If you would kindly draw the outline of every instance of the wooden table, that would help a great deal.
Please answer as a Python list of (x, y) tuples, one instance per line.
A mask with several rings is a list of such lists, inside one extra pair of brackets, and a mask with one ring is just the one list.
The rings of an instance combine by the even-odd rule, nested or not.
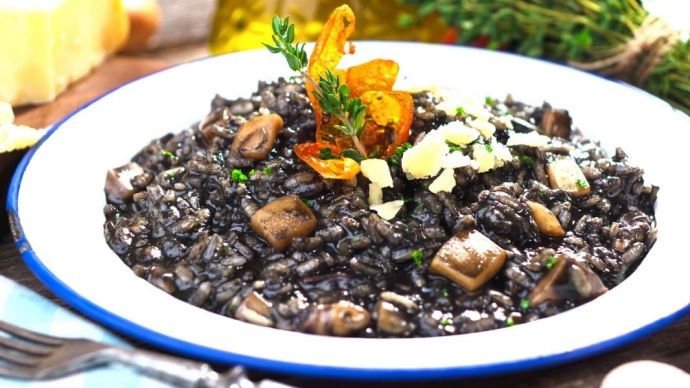
[[(646, 338), (613, 351), (587, 359), (545, 369), (492, 377), (442, 382), (428, 382), (411, 384), (389, 383), (374, 385), (385, 387), (416, 386), (508, 387), (597, 387), (606, 373), (616, 366), (629, 361), (648, 359), (669, 363), (690, 372), (690, 315), (677, 322)], [(116, 57), (109, 60), (86, 79), (78, 83), (52, 103), (44, 106), (20, 109), (17, 119), (20, 123), (41, 127), (47, 126), (95, 96), (122, 83), (147, 73), (164, 68), (171, 63), (203, 55), (204, 51), (198, 47), (192, 47), (182, 50), (178, 49), (141, 57)], [(10, 235), (0, 238), (0, 274), (16, 281), (60, 304), (65, 305), (40, 283), (24, 264), (15, 248)], [(260, 371), (250, 371), (253, 379), (267, 377), (298, 386), (314, 386), (347, 387), (352, 386), (352, 382), (309, 379), (293, 376), (282, 376), (264, 373)], [(448, 349), (450, 357), (455, 350), (461, 353), (463, 349)]]

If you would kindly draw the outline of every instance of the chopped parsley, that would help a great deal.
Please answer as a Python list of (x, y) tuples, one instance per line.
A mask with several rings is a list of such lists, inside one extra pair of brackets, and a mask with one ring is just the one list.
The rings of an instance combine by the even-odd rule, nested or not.
[(522, 299), (521, 299), (519, 304), (520, 308), (525, 309), (526, 309), (530, 308), (530, 303), (528, 299), (524, 298)]
[(231, 180), (236, 182), (243, 183), (247, 182), (248, 178), (240, 169), (233, 169), (231, 173)]
[(443, 317), (439, 322), (440, 325), (444, 326), (448, 326), (453, 324), (453, 320), (451, 318), (447, 317)]
[(493, 146), (492, 148), (491, 144), (487, 144), (489, 143), (485, 144), (485, 147), (488, 152), (493, 152)]
[(255, 169), (251, 169), (248, 173), (248, 175), (247, 173), (248, 177), (251, 177), (255, 175), (256, 174), (256, 170)]
[(411, 257), (417, 267), (421, 267), (422, 266), (423, 254), (422, 250), (418, 249), (412, 250)]
[(556, 263), (558, 259), (555, 256), (551, 255), (549, 256), (548, 257), (546, 263), (546, 268), (549, 269), (553, 268), (553, 267)]
[(319, 151), (319, 158), (323, 160), (332, 159), (336, 159), (339, 157), (333, 153), (331, 148), (329, 147), (325, 147)]
[(506, 327), (510, 327), (515, 325), (515, 321), (514, 321), (513, 317), (508, 317), (505, 322), (506, 326)]
[(491, 107), (495, 107), (496, 103), (495, 99), (489, 96), (488, 96), (486, 97), (485, 98), (485, 103), (486, 105)]
[(273, 171), (271, 167), (264, 167), (262, 170), (263, 174), (266, 175), (270, 175)]
[(582, 179), (578, 179), (576, 183), (578, 187), (584, 189), (589, 187), (589, 183), (586, 180)]
[(449, 293), (448, 289), (444, 287), (441, 291), (441, 293), (444, 298), (448, 298), (449, 297)]
[(461, 152), (465, 149), (462, 146), (455, 144), (449, 141), (446, 141), (447, 146), (448, 145), (450, 154), (451, 153), (456, 152)]
[(229, 306), (230, 313), (233, 317), (234, 316), (239, 306), (240, 305), (234, 304), (233, 304)]
[(352, 237), (351, 240), (352, 242), (356, 242), (360, 240), (360, 238), (356, 236)]
[(395, 154), (387, 159), (392, 164), (399, 164), (401, 159), (403, 155), (408, 149), (412, 148), (412, 145), (409, 143), (404, 143), (404, 144), (396, 148)]
[(165, 176), (165, 178), (169, 181), (173, 181), (175, 177), (174, 175), (175, 174), (171, 172), (167, 172)]
[(463, 107), (457, 107), (456, 110), (456, 115), (459, 116), (465, 116), (467, 114)]
[(522, 155), (520, 158), (521, 162), (525, 165), (527, 166), (531, 166), (534, 165), (535, 161), (534, 158), (531, 157), (527, 155)]
[(416, 205), (415, 209), (417, 210), (422, 209), (424, 208), (424, 203), (420, 202)]
[(171, 151), (164, 149), (160, 151), (160, 155), (164, 158), (169, 159), (176, 157), (175, 156)]
[(307, 206), (311, 206), (311, 201), (302, 198), (301, 201)]
[(541, 189), (538, 193), (539, 196), (542, 197), (546, 197), (547, 195), (546, 191), (542, 190)]

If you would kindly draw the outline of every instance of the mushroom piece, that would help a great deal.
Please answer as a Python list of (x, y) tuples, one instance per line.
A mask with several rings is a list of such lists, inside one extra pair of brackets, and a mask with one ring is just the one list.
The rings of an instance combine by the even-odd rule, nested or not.
[(253, 291), (249, 296), (246, 297), (238, 307), (235, 313), (235, 318), (248, 322), (264, 326), (272, 326), (273, 322), (269, 317), (271, 313), (271, 304), (264, 299), (261, 295)]
[(145, 172), (143, 169), (138, 163), (131, 162), (120, 167), (108, 170), (106, 176), (105, 191), (109, 199), (117, 203), (121, 203), (130, 198), (131, 198), (134, 193), (134, 189), (131, 183), (131, 179)]
[(369, 312), (360, 306), (348, 301), (341, 300), (340, 302), (325, 305), (320, 304), (311, 308), (302, 326), (304, 331), (322, 335), (348, 336), (367, 327), (371, 318)]
[(539, 128), (539, 132), (550, 137), (558, 137), (566, 139), (570, 138), (571, 131), (572, 119), (567, 110), (549, 108), (543, 111), (542, 119)]
[(283, 196), (272, 201), (254, 213), (251, 218), (250, 225), (255, 232), (267, 241), (278, 251), (282, 251), (286, 249), (291, 242), (293, 237), (306, 237), (314, 230), (317, 224), (316, 218), (310, 209), (296, 196)]
[(530, 201), (526, 201), (527, 204), (531, 211), (540, 232), (552, 237), (562, 237), (565, 235), (565, 231), (556, 217), (548, 208), (538, 202)]
[(389, 302), (383, 300), (379, 300), (376, 305), (377, 323), (377, 330), (392, 334), (403, 334), (408, 330), (409, 326), (408, 322), (405, 319), (404, 315), (397, 306)]
[(556, 189), (560, 189), (570, 194), (575, 197), (582, 197), (591, 194), (591, 188), (584, 174), (573, 158), (567, 157), (557, 159), (548, 164), (547, 173), (551, 188)]
[(531, 306), (537, 306), (546, 302), (558, 302), (565, 299), (584, 300), (588, 300), (598, 296), (608, 291), (597, 274), (592, 271), (587, 264), (576, 260), (570, 257), (566, 257), (560, 256), (553, 267), (549, 271), (546, 275), (541, 278), (528, 297)]
[(441, 247), (432, 261), (430, 267), (431, 271), (447, 278), (469, 291), (473, 291), (479, 288), (497, 273), (505, 261), (506, 253), (503, 249), (481, 233), (475, 230), (470, 231), (466, 230), (454, 236)]
[(243, 158), (253, 160), (264, 160), (273, 148), (276, 139), (283, 126), (283, 121), (280, 115), (274, 114), (257, 116), (243, 123), (239, 128), (233, 140), (230, 152), (234, 155), (238, 155)]

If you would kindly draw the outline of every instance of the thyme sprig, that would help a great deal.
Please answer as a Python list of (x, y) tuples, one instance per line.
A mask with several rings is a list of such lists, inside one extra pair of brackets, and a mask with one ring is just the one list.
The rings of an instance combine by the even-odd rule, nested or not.
[(283, 55), (292, 70), (300, 73), (306, 81), (310, 83), (315, 89), (313, 93), (323, 111), (339, 119), (342, 125), (335, 125), (335, 127), (351, 138), (356, 151), (366, 158), (367, 153), (365, 148), (359, 139), (365, 124), (366, 105), (362, 105), (360, 98), (351, 98), (349, 86), (340, 82), (340, 78), (327, 68), (325, 75), (319, 77), (318, 83), (310, 77), (306, 70), (308, 63), (307, 55), (304, 49), (304, 43), (294, 43), (295, 33), (295, 25), (291, 24), (288, 17), (281, 19), (275, 14), (272, 21), (273, 38), (274, 46), (264, 43), (263, 44), (270, 52), (275, 54), (279, 53)]

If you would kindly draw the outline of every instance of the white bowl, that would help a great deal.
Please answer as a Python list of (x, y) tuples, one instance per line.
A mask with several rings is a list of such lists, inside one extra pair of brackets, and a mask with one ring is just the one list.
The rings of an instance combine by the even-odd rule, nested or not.
[(377, 57), (395, 59), (401, 65), (398, 88), (435, 85), (458, 90), (463, 94), (501, 96), (511, 92), (517, 99), (537, 104), (544, 100), (570, 111), (576, 124), (591, 138), (599, 139), (608, 147), (622, 146), (633, 161), (646, 169), (646, 181), (660, 186), (657, 209), (658, 241), (634, 274), (620, 285), (594, 301), (564, 313), (527, 324), (487, 332), (434, 338), (390, 339), (337, 338), (312, 335), (255, 326), (208, 312), (176, 299), (134, 275), (108, 247), (103, 238), (104, 175), (107, 169), (123, 164), (153, 138), (184, 129), (207, 114), (211, 99), (217, 93), (229, 97), (249, 96), (259, 81), (291, 75), (282, 58), (260, 50), (210, 58), (174, 67), (127, 84), (86, 105), (56, 125), (40, 145), (27, 154), (14, 176), (8, 202), (19, 248), (31, 269), (53, 292), (80, 311), (115, 330), (167, 350), (220, 363), (239, 364), (287, 373), (337, 377), (380, 379), (421, 379), (482, 375), (544, 366), (594, 355), (659, 329), (688, 310), (690, 299), (690, 258), (684, 244), (687, 213), (684, 165), (690, 131), (690, 119), (662, 101), (639, 90), (562, 66), (503, 53), (458, 47), (404, 43), (361, 42), (357, 46), (357, 54), (346, 59), (352, 64)]

